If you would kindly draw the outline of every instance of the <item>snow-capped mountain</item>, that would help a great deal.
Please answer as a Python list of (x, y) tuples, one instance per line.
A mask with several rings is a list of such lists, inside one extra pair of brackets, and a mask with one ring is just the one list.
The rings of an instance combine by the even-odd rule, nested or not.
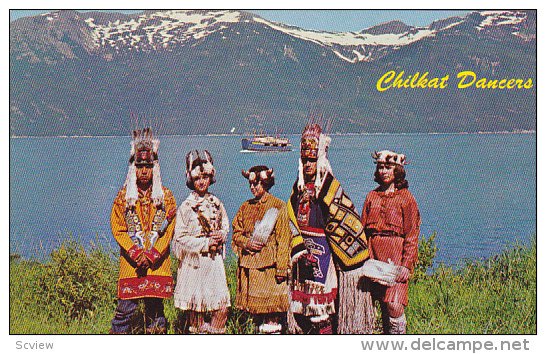
[[(149, 11), (134, 15), (122, 15), (114, 20), (111, 14), (97, 13), (80, 13), (73, 11), (59, 11), (45, 14), (32, 18), (33, 26), (40, 26), (47, 31), (53, 31), (52, 36), (64, 27), (67, 33), (78, 32), (82, 44), (90, 53), (113, 49), (115, 52), (126, 51), (140, 51), (175, 50), (178, 46), (197, 45), (211, 35), (219, 33), (221, 41), (231, 40), (241, 35), (240, 26), (252, 26), (254, 33), (259, 34), (259, 30), (270, 29), (294, 38), (310, 42), (330, 50), (340, 59), (352, 63), (363, 61), (371, 61), (384, 56), (388, 52), (447, 31), (456, 32), (477, 17), (481, 21), (473, 26), (476, 31), (484, 31), (498, 30), (507, 31), (514, 36), (519, 36), (522, 28), (528, 28), (527, 13), (520, 11), (485, 11), (471, 14), (465, 18), (455, 17), (434, 23), (426, 27), (415, 27), (406, 25), (399, 21), (393, 21), (356, 32), (332, 32), (308, 30), (266, 20), (247, 12), (237, 11), (197, 11), (172, 10), (168, 11)], [(80, 25), (76, 31), (70, 31), (70, 25)], [(18, 23), (14, 23), (13, 29), (16, 33)]]
[[(493, 117), (486, 118), (454, 108), (444, 116), (441, 111), (431, 111), (428, 105), (407, 108), (408, 96), (420, 97), (418, 92), (392, 92), (394, 108), (382, 105), (386, 95), (377, 95), (374, 81), (387, 70), (454, 72), (460, 69), (474, 70), (483, 75), (531, 75), (536, 69), (536, 11), (483, 11), (436, 21), (425, 27), (410, 26), (398, 21), (392, 21), (355, 32), (331, 32), (310, 30), (270, 21), (245, 11), (163, 10), (131, 14), (66, 11), (62, 10), (10, 22), (11, 133), (16, 135), (69, 134), (126, 133), (118, 125), (129, 119), (128, 111), (139, 111), (151, 116), (159, 116), (178, 133), (224, 132), (227, 127), (185, 123), (192, 122), (207, 122), (207, 114), (221, 115), (230, 128), (248, 124), (248, 116), (259, 115), (257, 122), (273, 128), (285, 119), (304, 119), (311, 101), (322, 102), (342, 117), (338, 122), (339, 131), (460, 131), (534, 129), (534, 109), (528, 92), (482, 92), (472, 97), (466, 92), (428, 93), (439, 105), (465, 101), (464, 108), (484, 106), (483, 96), (492, 95)], [(396, 111), (409, 118), (401, 124), (394, 124), (384, 118), (399, 115)], [(531, 117), (514, 121), (510, 116), (523, 111), (530, 112)], [(65, 123), (77, 118), (84, 123), (77, 127)], [(298, 132), (300, 123), (293, 123), (293, 130)]]

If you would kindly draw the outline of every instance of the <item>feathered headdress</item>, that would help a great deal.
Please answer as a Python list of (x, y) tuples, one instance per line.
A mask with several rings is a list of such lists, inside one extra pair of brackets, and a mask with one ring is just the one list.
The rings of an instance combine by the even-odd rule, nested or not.
[(187, 179), (186, 184), (190, 189), (194, 189), (193, 179), (200, 175), (198, 174), (204, 173), (209, 175), (211, 179), (209, 184), (212, 185), (215, 181), (215, 173), (214, 162), (212, 157), (210, 153), (206, 150), (199, 151), (197, 150), (193, 150), (188, 152), (186, 156), (186, 177)]
[(162, 186), (159, 163), (158, 159), (159, 139), (153, 137), (152, 128), (148, 127), (143, 129), (133, 130), (132, 135), (131, 148), (128, 172), (125, 183), (126, 193), (125, 199), (129, 207), (134, 207), (138, 197), (136, 171), (137, 165), (153, 165), (152, 195), (152, 200), (155, 206), (161, 205), (164, 201), (164, 194)]
[(305, 191), (305, 185), (303, 169), (303, 163), (302, 159), (317, 159), (317, 169), (315, 181), (315, 189), (318, 196), (327, 172), (333, 173), (328, 158), (328, 148), (331, 142), (331, 138), (324, 134), (320, 125), (316, 123), (306, 125), (302, 133), (302, 139), (301, 137), (298, 181), (297, 185), (299, 191)]

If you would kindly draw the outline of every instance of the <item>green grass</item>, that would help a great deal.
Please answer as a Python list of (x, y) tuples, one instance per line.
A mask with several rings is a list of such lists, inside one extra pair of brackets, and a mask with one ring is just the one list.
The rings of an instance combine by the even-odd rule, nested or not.
[[(468, 261), (460, 266), (451, 268), (441, 265), (431, 272), (430, 266), (437, 250), (433, 234), (430, 238), (422, 238), (419, 247), (421, 260), (410, 288), (410, 303), (406, 311), (408, 320), (408, 333), (431, 334), (452, 333), (479, 334), (536, 334), (536, 238), (527, 246), (516, 244), (499, 255), (483, 261)], [(116, 304), (117, 251), (100, 249), (94, 246), (85, 249), (77, 243), (67, 242), (43, 262), (29, 261), (16, 256), (10, 256), (10, 334), (108, 333)], [(253, 333), (254, 327), (250, 318), (232, 307), (227, 325), (227, 333)], [(168, 333), (184, 333), (185, 315), (175, 308), (171, 298), (165, 301), (165, 312), (169, 325)], [(231, 254), (225, 261), (229, 288), (233, 306), (235, 302), (236, 270), (236, 258)], [(136, 317), (137, 323), (142, 323), (142, 309)], [(176, 260), (173, 259), (173, 272), (176, 272)], [(142, 326), (136, 327), (136, 333), (142, 332)]]
[(455, 269), (443, 266), (438, 267), (433, 274), (422, 279), (410, 286), (409, 295), (410, 303), (407, 309), (408, 331), (415, 333), (437, 334), (441, 333), (480, 334), (536, 334), (536, 278), (536, 238), (530, 246), (514, 245), (500, 254), (484, 261), (468, 261), (462, 266)]

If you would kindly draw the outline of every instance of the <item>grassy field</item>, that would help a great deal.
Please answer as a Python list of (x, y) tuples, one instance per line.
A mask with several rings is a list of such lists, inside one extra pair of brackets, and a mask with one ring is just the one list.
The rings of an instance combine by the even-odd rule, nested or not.
[[(431, 272), (430, 267), (437, 250), (433, 236), (422, 238), (419, 249), (421, 262), (410, 287), (410, 303), (406, 311), (408, 320), (408, 333), (421, 334), (452, 334), (456, 333), (475, 334), (536, 334), (536, 239), (527, 246), (516, 244), (499, 255), (486, 260), (469, 262), (453, 268), (440, 265)], [(68, 242), (52, 253), (46, 261), (38, 262), (21, 259), (15, 255), (10, 257), (10, 334), (47, 334), (76, 333), (87, 334), (108, 333), (116, 302), (117, 261), (115, 257), (117, 251), (100, 249), (94, 246), (85, 247), (73, 242)], [(233, 308), (230, 313), (227, 328), (227, 333), (253, 333), (252, 320)], [(184, 315), (174, 308), (173, 299), (165, 300), (165, 311), (169, 324), (168, 333), (184, 333)], [(233, 303), (236, 283), (236, 260), (232, 254), (226, 260), (226, 269), (229, 287)], [(135, 333), (142, 332), (142, 310), (136, 320)], [(172, 270), (176, 272), (176, 261)]]

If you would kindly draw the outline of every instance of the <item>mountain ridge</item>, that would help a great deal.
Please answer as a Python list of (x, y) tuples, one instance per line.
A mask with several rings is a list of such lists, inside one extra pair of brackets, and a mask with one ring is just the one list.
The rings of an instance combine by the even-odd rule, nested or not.
[[(460, 90), (450, 88), (443, 92), (414, 92), (395, 90), (380, 94), (375, 89), (375, 81), (388, 70), (412, 72), (427, 70), (435, 74), (448, 73), (454, 75), (462, 69), (474, 70), (479, 76), (498, 77), (524, 76), (534, 78), (536, 70), (536, 13), (532, 11), (473, 12), (464, 17), (454, 17), (436, 21), (425, 27), (413, 27), (398, 21), (392, 21), (355, 32), (332, 32), (307, 30), (266, 20), (251, 13), (239, 11), (149, 11), (137, 14), (57, 12), (19, 19), (10, 23), (10, 135), (67, 135), (124, 134), (131, 110), (158, 119), (175, 134), (222, 133), (234, 127), (240, 133), (247, 126), (273, 130), (279, 126), (288, 132), (299, 132), (311, 108), (321, 107), (328, 114), (337, 116), (340, 132), (413, 132), (534, 130), (536, 123), (536, 92)], [(210, 125), (210, 117), (223, 117)]]

